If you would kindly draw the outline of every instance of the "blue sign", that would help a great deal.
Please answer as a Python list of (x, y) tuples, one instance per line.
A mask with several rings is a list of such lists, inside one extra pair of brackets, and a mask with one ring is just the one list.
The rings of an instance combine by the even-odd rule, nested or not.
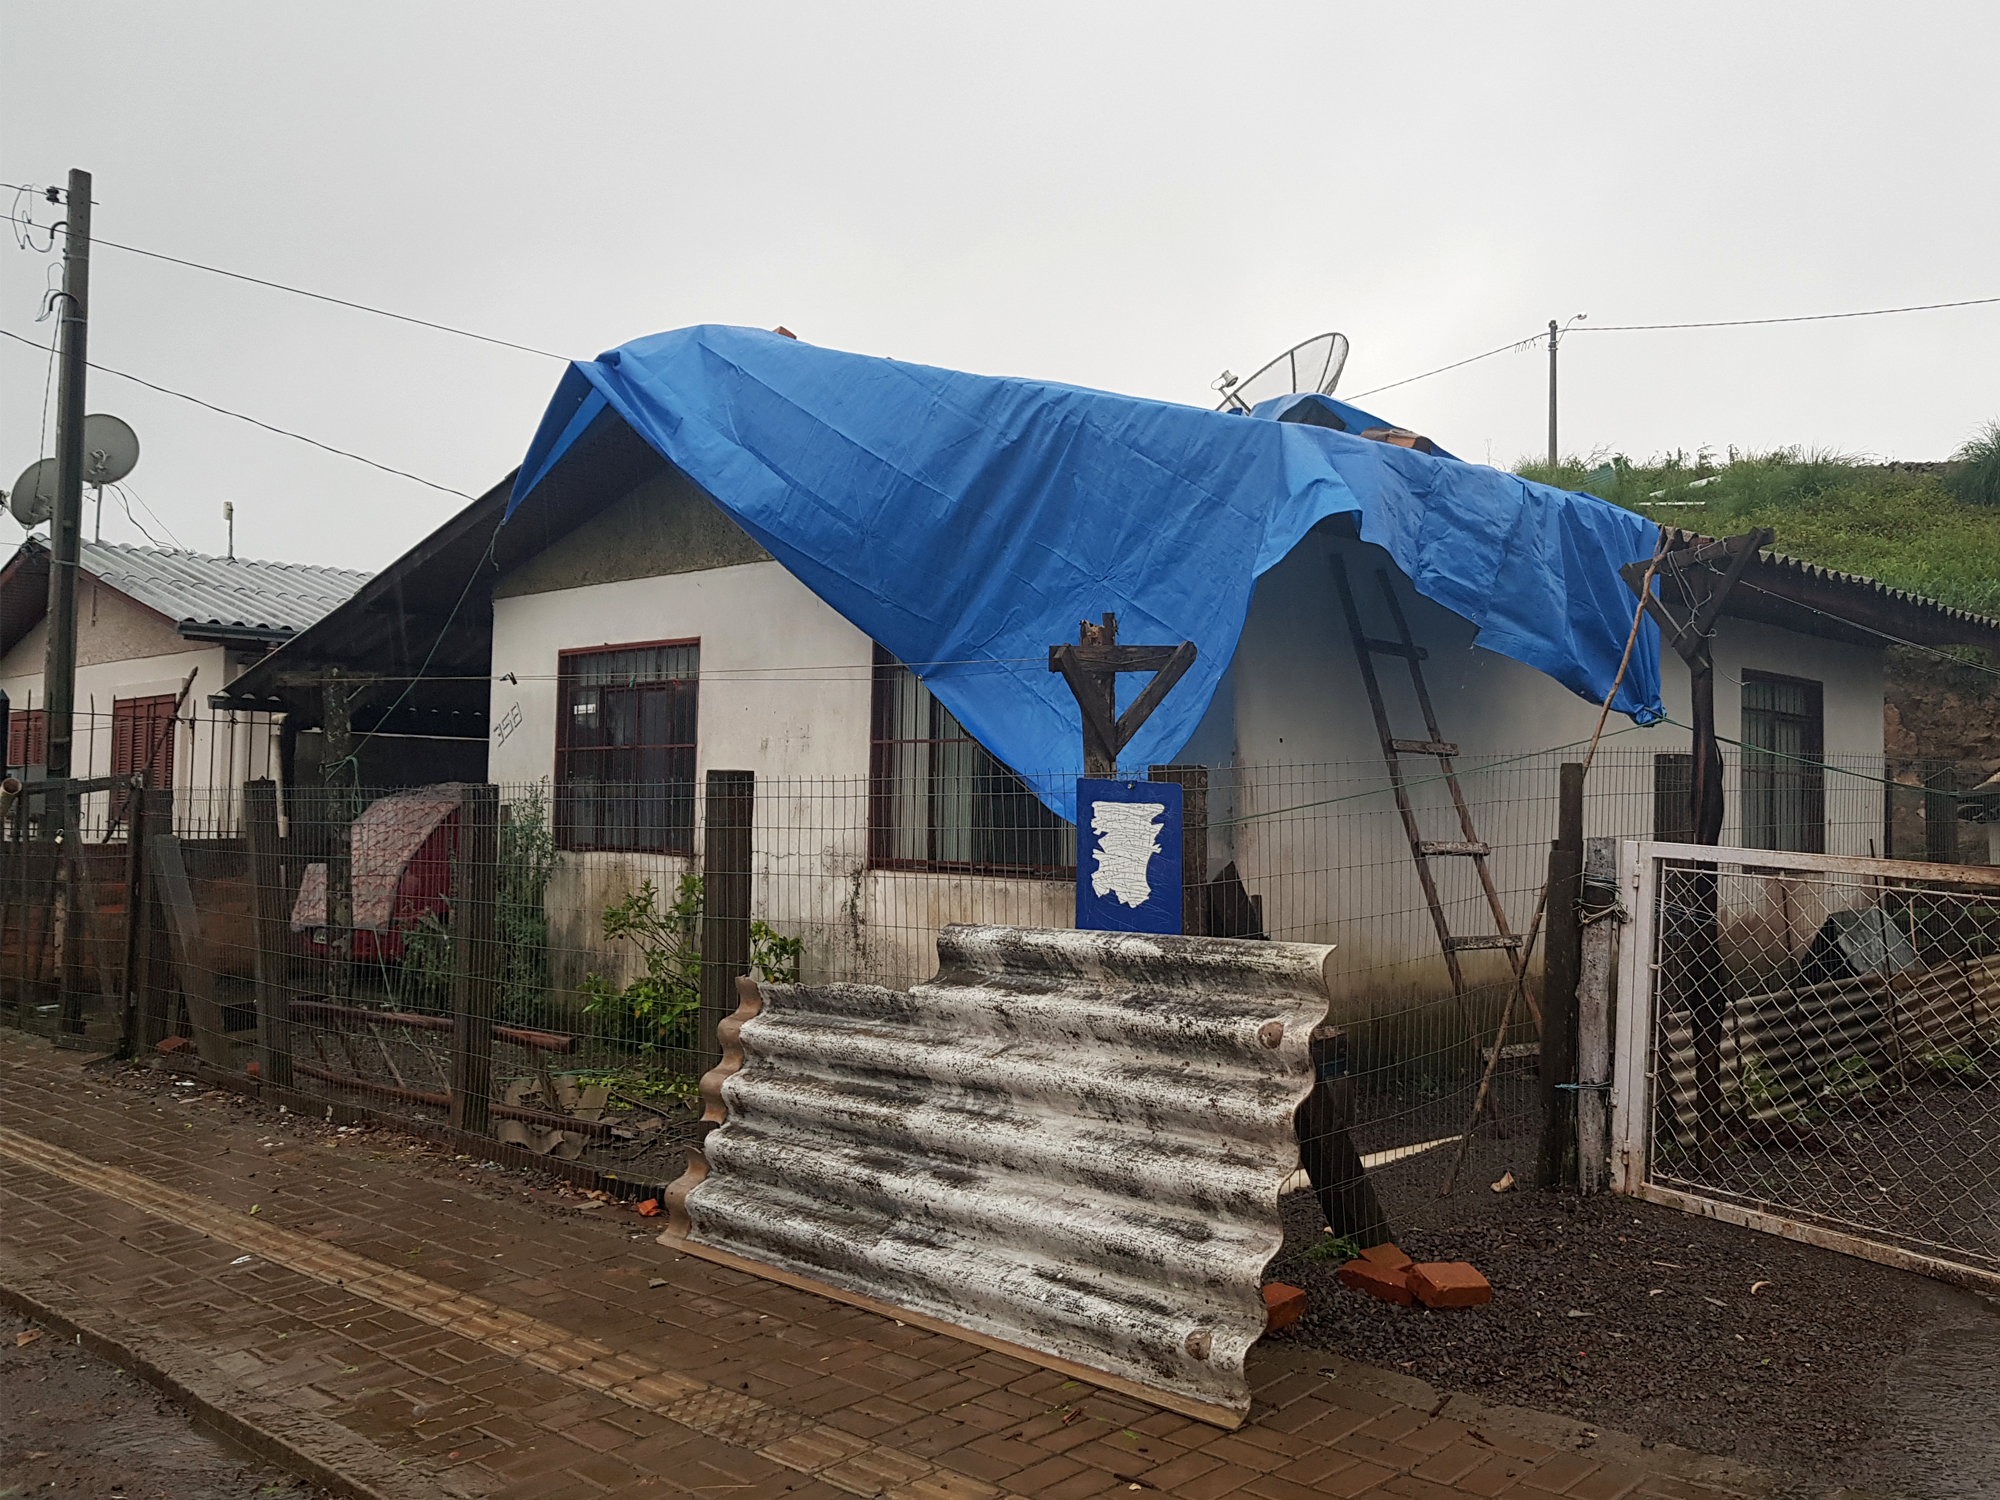
[(1078, 778), (1076, 922), (1077, 929), (1178, 934), (1182, 931), (1182, 841), (1183, 789), (1177, 782)]

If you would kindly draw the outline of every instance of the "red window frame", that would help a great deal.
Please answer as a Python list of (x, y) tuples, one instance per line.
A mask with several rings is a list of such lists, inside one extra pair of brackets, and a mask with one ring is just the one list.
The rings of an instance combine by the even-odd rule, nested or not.
[(1019, 775), (992, 756), (901, 662), (879, 645), (875, 647), (871, 707), (869, 863), (870, 867), (1050, 879), (1074, 879), (1074, 829), (1043, 806)]
[(559, 849), (693, 854), (700, 638), (696, 637), (562, 649), (558, 654), (555, 832)]

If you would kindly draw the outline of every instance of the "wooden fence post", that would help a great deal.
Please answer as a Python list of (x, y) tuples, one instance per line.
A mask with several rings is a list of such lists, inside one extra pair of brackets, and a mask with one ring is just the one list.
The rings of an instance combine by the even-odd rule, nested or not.
[(1586, 1194), (1605, 1190), (1608, 1168), (1614, 986), (1620, 930), (1619, 894), (1616, 871), (1616, 841), (1608, 837), (1587, 840), (1584, 874), (1584, 914), (1589, 920), (1583, 931), (1578, 982), (1577, 1070), (1579, 1087), (1576, 1095), (1578, 1185)]
[(260, 1079), (275, 1087), (291, 1087), (292, 1078), (289, 1021), (289, 967), (285, 950), (284, 869), (280, 856), (276, 783), (267, 777), (246, 782), (243, 803), (251, 885), (259, 1066)]
[(1576, 1144), (1577, 1022), (1577, 985), (1582, 931), (1578, 907), (1582, 891), (1584, 765), (1564, 762), (1559, 769), (1559, 831), (1549, 858), (1540, 1075), (1544, 1119), (1538, 1176), (1541, 1187), (1552, 1188), (1574, 1185), (1577, 1180)]
[(1156, 765), (1149, 767), (1148, 780), (1178, 783), (1183, 789), (1182, 869), (1183, 873), (1182, 935), (1207, 936), (1209, 923), (1208, 864), (1208, 767), (1196, 765)]
[(707, 774), (703, 837), (703, 888), (700, 1003), (698, 1047), (700, 1072), (705, 1073), (721, 1060), (716, 1027), (737, 1010), (736, 979), (749, 970), (752, 833), (756, 778), (751, 771), (710, 770)]
[(215, 999), (212, 973), (204, 964), (209, 955), (203, 949), (200, 919), (182, 856), (180, 840), (171, 834), (148, 840), (149, 857), (170, 939), (181, 992), (187, 1006), (196, 1049), (203, 1063), (228, 1071), (233, 1065), (222, 1009)]
[(158, 882), (154, 876), (152, 849), (157, 841), (171, 834), (173, 823), (173, 795), (170, 789), (147, 788), (133, 827), (141, 842), (141, 865), (136, 912), (141, 931), (133, 950), (137, 974), (135, 989), (139, 1007), (139, 1023), (135, 1052), (149, 1052), (168, 1036), (173, 1020), (173, 983), (170, 943), (160, 905)]
[(498, 788), (489, 784), (466, 787), (461, 801), (458, 848), (453, 867), (451, 912), (454, 1016), (450, 1119), (453, 1128), (480, 1135), (489, 1133), (492, 1080), (492, 1032), (497, 961), (495, 927), (498, 866)]
[(1392, 1232), (1351, 1137), (1354, 1108), (1346, 1035), (1342, 1028), (1323, 1021), (1310, 1035), (1310, 1053), (1316, 1078), (1313, 1091), (1295, 1113), (1294, 1123), (1301, 1161), (1327, 1223), (1336, 1236), (1352, 1238), (1364, 1249), (1390, 1241)]

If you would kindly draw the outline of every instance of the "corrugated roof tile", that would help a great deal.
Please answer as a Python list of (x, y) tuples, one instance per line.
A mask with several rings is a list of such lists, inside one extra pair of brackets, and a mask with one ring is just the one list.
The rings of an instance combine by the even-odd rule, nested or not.
[(365, 572), (304, 564), (237, 558), (220, 558), (197, 553), (132, 545), (84, 541), (80, 559), (83, 571), (183, 626), (287, 636), (307, 628), (351, 596), (373, 575)]

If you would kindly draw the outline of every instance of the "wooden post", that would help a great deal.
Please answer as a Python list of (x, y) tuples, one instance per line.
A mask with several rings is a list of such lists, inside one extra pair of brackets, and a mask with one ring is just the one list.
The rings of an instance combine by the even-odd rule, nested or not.
[(1295, 1113), (1295, 1133), (1299, 1144), (1301, 1165), (1311, 1181), (1322, 1212), (1335, 1235), (1354, 1238), (1364, 1249), (1392, 1239), (1390, 1227), (1352, 1141), (1353, 1097), (1347, 1066), (1347, 1039), (1342, 1029), (1324, 1021), (1311, 1032), (1310, 1049), (1316, 1080), (1313, 1092)]
[(171, 790), (148, 788), (143, 795), (142, 826), (133, 825), (142, 845), (137, 916), (141, 930), (134, 950), (137, 969), (136, 991), (139, 1004), (139, 1022), (135, 1051), (148, 1052), (167, 1037), (172, 1020), (173, 983), (170, 939), (159, 899), (159, 883), (154, 875), (152, 849), (159, 840), (170, 835), (173, 823), (173, 796)]
[(81, 1036), (84, 1031), (82, 984), (83, 943), (80, 928), (81, 902), (77, 886), (84, 867), (79, 856), (80, 820), (77, 815), (80, 798), (66, 787), (57, 795), (60, 808), (58, 827), (61, 841), (54, 872), (54, 924), (58, 1011), (57, 1038)]
[(1149, 767), (1149, 781), (1178, 783), (1183, 789), (1182, 861), (1183, 877), (1182, 934), (1189, 936), (1208, 935), (1209, 898), (1207, 876), (1208, 852), (1208, 767), (1196, 765), (1156, 765)]
[(707, 772), (703, 838), (703, 888), (698, 1072), (705, 1073), (721, 1061), (717, 1027), (737, 1009), (736, 979), (749, 970), (752, 834), (756, 779), (751, 771), (711, 770)]
[(144, 838), (145, 826), (145, 792), (142, 784), (131, 791), (127, 801), (127, 854), (124, 887), (125, 919), (123, 970), (123, 1004), (119, 1057), (129, 1059), (140, 1049), (139, 1001), (144, 989), (142, 966), (145, 928), (142, 903), (146, 895)]
[(277, 790), (274, 780), (265, 778), (248, 781), (244, 788), (244, 813), (251, 885), (259, 1070), (262, 1081), (275, 1087), (290, 1087), (292, 1079), (289, 1021), (289, 976), (285, 942), (285, 881), (279, 846)]
[(185, 868), (179, 839), (170, 834), (149, 841), (149, 853), (159, 898), (171, 942), (181, 993), (186, 1003), (198, 1056), (211, 1066), (229, 1071), (233, 1065), (221, 1007), (214, 998), (213, 975), (204, 962), (199, 915)]
[(1545, 923), (1543, 1026), (1539, 1058), (1543, 1113), (1543, 1126), (1538, 1177), (1542, 1188), (1562, 1188), (1577, 1181), (1576, 1118), (1578, 991), (1582, 931), (1578, 906), (1582, 892), (1584, 764), (1573, 762), (1559, 766), (1559, 835), (1550, 854)]
[(491, 784), (466, 787), (461, 803), (458, 850), (453, 869), (451, 912), (454, 1015), (450, 1118), (452, 1128), (478, 1134), (489, 1132), (492, 1082), (492, 1033), (497, 953), (495, 927), (498, 862), (498, 791)]
[(1603, 1192), (1607, 1186), (1612, 1062), (1612, 1022), (1620, 924), (1616, 866), (1616, 841), (1607, 837), (1587, 839), (1583, 881), (1583, 917), (1589, 920), (1582, 932), (1578, 981), (1577, 1044), (1578, 1089), (1576, 1095), (1578, 1185), (1584, 1193)]
[(355, 768), (349, 764), (352, 754), (351, 709), (359, 689), (351, 689), (340, 679), (340, 668), (328, 668), (331, 680), (324, 687), (324, 758), (321, 773), (330, 793), (330, 840), (327, 854), (326, 911), (330, 994), (339, 1003), (352, 994), (353, 952), (352, 826), (356, 816)]

